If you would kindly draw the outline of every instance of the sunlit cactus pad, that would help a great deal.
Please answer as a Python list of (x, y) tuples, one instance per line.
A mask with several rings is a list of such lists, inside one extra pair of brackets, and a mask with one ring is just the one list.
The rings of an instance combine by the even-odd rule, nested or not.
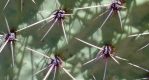
[(149, 9), (149, 0), (1, 0), (0, 11), (0, 80), (149, 80)]

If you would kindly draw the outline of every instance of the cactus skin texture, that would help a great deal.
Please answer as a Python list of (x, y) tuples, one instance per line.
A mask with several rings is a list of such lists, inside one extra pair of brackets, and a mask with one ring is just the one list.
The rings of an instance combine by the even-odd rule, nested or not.
[[(117, 0), (7, 0), (0, 0), (0, 72), (0, 80), (120, 80), (124, 79), (129, 80), (149, 80), (149, 60), (148, 56), (149, 48), (149, 9), (148, 11), (149, 1), (147, 0), (120, 0), (116, 3)], [(59, 20), (53, 25), (55, 26), (51, 29), (43, 40), (41, 40), (44, 36), (48, 29), (49, 29), (56, 19)], [(97, 59), (97, 55), (99, 57), (100, 51), (104, 57)], [(50, 67), (37, 74), (35, 73), (47, 67)], [(51, 15), (55, 15), (53, 20), (48, 19)], [(25, 28), (30, 25), (32, 27)], [(114, 59), (110, 56), (113, 55)], [(27, 29), (21, 30), (23, 28)], [(89, 60), (90, 62), (86, 64)], [(56, 11), (59, 10), (59, 12)], [(49, 73), (49, 75), (46, 74)]]

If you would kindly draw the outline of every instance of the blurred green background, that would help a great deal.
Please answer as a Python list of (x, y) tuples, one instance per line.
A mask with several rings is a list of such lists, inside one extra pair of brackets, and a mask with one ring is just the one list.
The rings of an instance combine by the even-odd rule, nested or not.
[[(29, 47), (33, 49), (46, 54), (50, 56), (52, 54), (60, 54), (65, 62), (64, 67), (69, 70), (72, 75), (78, 80), (93, 80), (93, 74), (97, 80), (102, 80), (103, 76), (104, 68), (104, 64), (103, 60), (99, 60), (93, 63), (91, 63), (85, 66), (80, 66), (85, 62), (94, 58), (95, 58), (98, 51), (96, 48), (91, 47), (76, 40), (74, 37), (77, 37), (88, 42), (101, 47), (106, 43), (112, 43), (116, 49), (116, 55), (127, 59), (131, 62), (147, 69), (149, 69), (149, 61), (148, 57), (149, 47), (147, 47), (140, 51), (136, 51), (149, 42), (149, 35), (138, 37), (140, 38), (132, 37), (128, 37), (129, 35), (137, 33), (148, 32), (149, 28), (149, 0), (126, 0), (126, 3), (123, 5), (127, 7), (121, 11), (122, 20), (123, 24), (123, 30), (121, 29), (119, 20), (117, 14), (113, 14), (108, 20), (102, 29), (98, 29), (106, 17), (108, 15), (106, 14), (100, 17), (97, 20), (93, 21), (97, 16), (105, 10), (104, 8), (94, 8), (83, 10), (73, 11), (74, 8), (96, 5), (100, 3), (105, 4), (110, 2), (110, 0), (58, 0), (59, 4), (64, 8), (68, 10), (68, 13), (73, 13), (73, 16), (69, 16), (65, 18), (65, 27), (68, 39), (69, 39), (69, 44), (66, 43), (64, 37), (61, 26), (57, 25), (51, 30), (45, 40), (41, 42), (40, 40), (45, 32), (48, 28), (51, 23), (47, 24), (44, 29), (39, 30), (43, 25), (47, 23), (46, 21), (33, 27), (17, 33), (17, 37), (18, 41), (16, 41), (14, 46), (15, 56), (15, 66), (11, 68), (12, 61), (11, 56), (11, 52), (9, 43), (0, 54), (0, 80), (42, 80), (47, 71), (44, 71), (37, 75), (34, 75), (34, 73), (42, 69), (46, 64), (45, 59), (41, 56), (37, 54), (32, 54), (32, 52), (25, 49), (25, 47)], [(0, 0), (0, 32), (3, 33), (3, 32), (7, 33), (7, 29), (6, 24), (4, 17), (8, 18), (8, 22), (11, 29), (17, 30), (27, 26), (49, 16), (53, 11), (57, 9), (55, 0), (35, 0), (36, 4), (29, 0), (23, 0), (23, 6), (21, 12), (21, 0), (11, 0), (5, 10), (2, 10), (7, 0)], [(106, 80), (133, 80), (146, 77), (149, 77), (149, 73), (129, 65), (126, 62), (119, 60), (121, 64), (117, 64), (111, 59), (109, 59), (108, 68), (106, 76)], [(55, 80), (72, 80), (69, 76), (60, 69), (57, 72)], [(47, 80), (52, 80), (53, 74), (51, 74)]]

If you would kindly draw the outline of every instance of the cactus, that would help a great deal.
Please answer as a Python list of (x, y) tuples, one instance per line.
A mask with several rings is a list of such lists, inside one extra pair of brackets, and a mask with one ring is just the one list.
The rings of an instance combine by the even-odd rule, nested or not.
[(0, 13), (0, 72), (0, 80), (120, 80), (124, 79), (129, 80), (140, 80), (149, 79), (149, 63), (148, 54), (149, 50), (148, 31), (149, 12), (148, 8), (149, 4), (148, 5), (149, 1), (145, 0), (1, 0)]

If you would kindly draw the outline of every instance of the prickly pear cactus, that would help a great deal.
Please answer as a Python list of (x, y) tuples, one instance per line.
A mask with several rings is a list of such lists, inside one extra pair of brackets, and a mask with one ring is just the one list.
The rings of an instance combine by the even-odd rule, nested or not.
[(148, 11), (149, 1), (147, 0), (1, 0), (0, 11), (0, 80), (145, 80), (149, 80), (149, 61), (148, 57), (149, 47), (149, 36), (149, 9)]

